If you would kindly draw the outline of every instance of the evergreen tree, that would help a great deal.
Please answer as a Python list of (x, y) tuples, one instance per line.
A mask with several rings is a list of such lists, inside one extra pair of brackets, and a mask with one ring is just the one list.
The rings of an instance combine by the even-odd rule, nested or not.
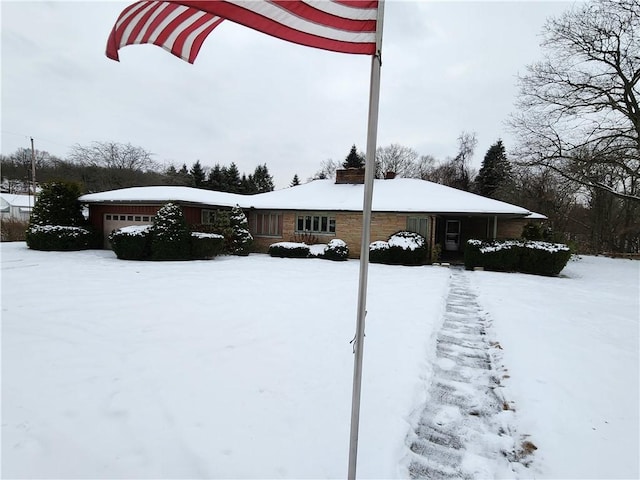
[(296, 174), (294, 174), (294, 176), (291, 182), (290, 186), (292, 187), (300, 185), (300, 181), (298, 175)]
[(225, 175), (222, 170), (219, 164), (215, 164), (212, 170), (210, 170), (207, 182), (207, 187), (212, 190), (223, 191), (225, 182)]
[(191, 175), (193, 187), (200, 188), (205, 184), (206, 175), (205, 171), (202, 167), (198, 159), (192, 166), (189, 173)]
[(238, 193), (241, 188), (241, 180), (238, 168), (234, 162), (232, 162), (229, 167), (225, 169), (225, 188), (223, 191), (234, 193)]
[(85, 220), (82, 214), (82, 208), (78, 198), (81, 193), (79, 185), (74, 183), (66, 182), (54, 182), (42, 185), (37, 201), (33, 208), (30, 220), (30, 225), (47, 225), (70, 226), (78, 227), (86, 224)]
[(253, 176), (253, 183), (255, 186), (255, 193), (261, 193), (273, 191), (274, 189), (273, 177), (269, 173), (267, 165), (266, 164), (256, 166)]
[(512, 173), (510, 163), (506, 157), (505, 148), (501, 140), (499, 140), (489, 148), (484, 158), (480, 169), (475, 181), (475, 189), (478, 194), (488, 197), (495, 198), (498, 189), (506, 184), (511, 178)]
[(253, 176), (250, 174), (247, 178), (247, 175), (243, 173), (241, 179), (240, 184), (240, 188), (238, 192), (239, 193), (247, 195), (249, 194), (253, 194), (257, 192)]
[(241, 208), (237, 205), (232, 208), (229, 218), (230, 224), (232, 231), (231, 238), (228, 245), (229, 253), (235, 255), (248, 255), (253, 238), (249, 231), (247, 218)]
[(178, 178), (179, 178), (182, 185), (191, 185), (192, 181), (191, 176), (187, 167), (183, 162), (183, 164), (181, 168), (178, 172)]
[(351, 149), (348, 155), (343, 163), (343, 168), (363, 168), (365, 163), (365, 159), (358, 153), (355, 144), (351, 148)]
[(168, 203), (159, 209), (155, 217), (154, 222), (150, 231), (151, 235), (151, 256), (153, 260), (186, 260), (190, 258), (190, 233), (182, 209), (179, 205), (172, 203)]

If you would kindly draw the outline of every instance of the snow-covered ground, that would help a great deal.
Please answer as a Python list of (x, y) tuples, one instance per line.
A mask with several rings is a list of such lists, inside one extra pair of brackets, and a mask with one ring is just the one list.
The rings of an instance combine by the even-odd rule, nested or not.
[[(350, 342), (355, 332), (358, 261), (280, 259), (259, 255), (190, 262), (120, 262), (109, 250), (62, 253), (30, 251), (21, 243), (2, 243), (2, 477), (7, 478), (345, 478), (347, 466), (353, 357)], [(491, 329), (490, 336), (500, 342), (503, 364), (509, 375), (502, 385), (514, 408), (518, 430), (538, 446), (529, 475), (541, 478), (638, 478), (638, 400), (639, 262), (587, 257), (569, 264), (559, 278), (485, 272), (464, 272)], [(448, 268), (370, 265), (358, 473), (359, 478), (398, 478), (406, 473), (407, 437), (425, 401), (433, 371), (436, 334), (442, 325), (451, 272)]]

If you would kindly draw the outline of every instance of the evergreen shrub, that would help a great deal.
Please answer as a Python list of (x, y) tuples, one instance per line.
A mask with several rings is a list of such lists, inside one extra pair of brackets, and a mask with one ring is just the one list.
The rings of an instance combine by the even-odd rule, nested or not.
[(303, 243), (287, 242), (279, 242), (270, 245), (268, 252), (270, 256), (282, 258), (308, 258), (310, 254), (310, 250), (309, 246)]
[(388, 243), (389, 247), (388, 252), (388, 263), (402, 265), (420, 265), (426, 262), (428, 252), (425, 238), (418, 233), (405, 231), (401, 231), (394, 234), (389, 238)]
[(218, 234), (197, 232), (191, 232), (191, 259), (209, 259), (213, 258), (222, 252), (224, 247), (224, 236)]
[(186, 260), (190, 259), (191, 241), (191, 236), (184, 215), (180, 206), (174, 203), (168, 203), (159, 209), (155, 217), (154, 222), (150, 230), (151, 238), (151, 259), (156, 260)]
[(342, 261), (347, 260), (349, 254), (349, 250), (347, 244), (343, 240), (339, 239), (332, 239), (326, 246), (323, 253), (322, 258), (335, 261)]
[(253, 238), (248, 228), (248, 222), (244, 213), (240, 207), (237, 205), (233, 207), (229, 216), (229, 220), (231, 229), (231, 237), (228, 243), (228, 253), (235, 255), (240, 255), (244, 256), (249, 254), (250, 248), (253, 242)]
[(533, 274), (552, 276), (558, 275), (566, 265), (571, 256), (571, 250), (567, 245), (540, 241), (520, 240), (494, 241), (468, 240), (465, 250), (465, 269), (471, 269), (481, 267), (488, 270), (501, 271), (514, 271)]
[(108, 238), (111, 244), (112, 248), (118, 259), (129, 260), (147, 260), (151, 255), (151, 238), (150, 233), (151, 225), (141, 225), (137, 226), (129, 226), (121, 228), (112, 232)]
[(28, 247), (35, 250), (56, 251), (66, 251), (87, 249), (96, 246), (100, 241), (99, 236), (83, 217), (81, 205), (78, 200), (81, 191), (78, 184), (67, 182), (51, 182), (43, 185), (33, 208), (28, 228), (24, 235)]
[(369, 259), (370, 263), (388, 263), (389, 244), (385, 241), (375, 241), (370, 244), (369, 251)]
[(67, 251), (82, 250), (91, 248), (95, 237), (94, 232), (90, 229), (81, 227), (54, 225), (30, 225), (25, 234), (26, 241), (29, 248), (36, 250), (49, 251)]
[(400, 231), (390, 236), (387, 242), (379, 241), (370, 243), (370, 250), (369, 255), (371, 263), (380, 263), (396, 265), (404, 265), (408, 266), (425, 264), (428, 253), (426, 241), (424, 237), (414, 232)]

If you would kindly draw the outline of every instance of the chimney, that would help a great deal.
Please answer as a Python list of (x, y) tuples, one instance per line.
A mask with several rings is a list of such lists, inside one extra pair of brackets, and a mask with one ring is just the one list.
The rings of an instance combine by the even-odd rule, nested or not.
[(349, 168), (347, 169), (340, 169), (336, 170), (336, 184), (364, 184), (365, 176), (365, 168)]
[(396, 172), (391, 171), (387, 171), (386, 173), (385, 171), (384, 179), (386, 180), (390, 180), (395, 178), (396, 176)]

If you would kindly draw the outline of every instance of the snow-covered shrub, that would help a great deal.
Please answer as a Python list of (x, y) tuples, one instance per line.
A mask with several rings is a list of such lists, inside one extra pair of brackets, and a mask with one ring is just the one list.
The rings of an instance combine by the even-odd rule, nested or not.
[(309, 257), (310, 251), (309, 246), (303, 243), (289, 242), (279, 242), (270, 245), (268, 252), (270, 256), (284, 258), (305, 258)]
[(224, 245), (224, 236), (218, 234), (197, 232), (191, 232), (191, 259), (208, 259), (213, 258), (223, 251)]
[(81, 192), (77, 184), (65, 182), (53, 182), (44, 184), (33, 209), (29, 225), (25, 234), (25, 239), (30, 249), (53, 251), (59, 250), (70, 251), (90, 248), (97, 243), (97, 236), (91, 226), (87, 223), (82, 214), (82, 210), (78, 198)]
[(370, 244), (369, 251), (369, 261), (372, 263), (388, 263), (388, 256), (389, 246), (388, 242), (384, 241), (375, 241)]
[(342, 261), (347, 260), (349, 254), (349, 250), (347, 244), (343, 240), (339, 239), (333, 239), (325, 246), (322, 258), (331, 260), (336, 261)]
[(420, 265), (425, 263), (427, 258), (427, 253), (426, 240), (420, 235), (414, 232), (400, 231), (390, 236), (387, 242), (377, 241), (370, 244), (370, 262), (375, 263), (379, 263), (401, 265)]
[(228, 253), (235, 255), (248, 255), (253, 239), (251, 233), (249, 232), (247, 219), (244, 213), (238, 205), (232, 208), (229, 218), (231, 229), (232, 229), (230, 241), (228, 243)]
[(567, 245), (540, 241), (518, 240), (492, 241), (468, 240), (465, 250), (465, 268), (483, 267), (484, 269), (498, 271), (512, 271), (551, 276), (559, 274), (571, 257), (571, 250)]
[(88, 249), (92, 246), (95, 236), (93, 232), (89, 229), (81, 227), (54, 225), (30, 225), (25, 234), (26, 241), (29, 248), (36, 250), (51, 251), (70, 251)]
[(558, 275), (566, 265), (571, 257), (572, 253), (570, 249), (567, 245), (540, 241), (530, 241), (525, 243), (521, 249), (519, 271), (526, 273), (551, 276)]
[(145, 260), (149, 258), (151, 254), (151, 245), (150, 236), (151, 225), (139, 225), (123, 227), (113, 231), (108, 238), (112, 248), (118, 259), (129, 260)]
[(159, 209), (155, 217), (154, 222), (150, 230), (151, 238), (151, 258), (154, 260), (186, 260), (190, 258), (190, 233), (184, 215), (180, 206), (174, 203), (168, 203)]
[(521, 242), (512, 240), (502, 241), (484, 241), (473, 239), (469, 239), (464, 251), (464, 256), (465, 268), (472, 269), (475, 267), (482, 267), (488, 270), (499, 271), (517, 271), (518, 267), (520, 251), (518, 247)]
[(427, 258), (427, 243), (424, 237), (418, 233), (406, 231), (400, 231), (390, 236), (388, 242), (389, 247), (388, 252), (388, 263), (403, 265), (420, 265), (425, 263)]

